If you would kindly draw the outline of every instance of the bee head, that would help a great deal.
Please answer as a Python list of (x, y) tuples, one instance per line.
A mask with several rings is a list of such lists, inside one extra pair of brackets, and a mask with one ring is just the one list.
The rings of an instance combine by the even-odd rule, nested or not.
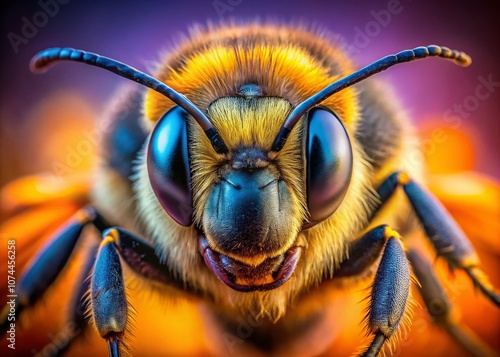
[(267, 290), (283, 284), (292, 274), (301, 254), (302, 244), (298, 240), (299, 232), (325, 219), (333, 213), (340, 204), (348, 188), (352, 169), (352, 152), (348, 136), (341, 122), (333, 113), (321, 108), (311, 109), (289, 137), (287, 144), (277, 153), (272, 153), (270, 149), (285, 120), (292, 110), (292, 105), (284, 98), (266, 97), (257, 85), (243, 85), (239, 96), (221, 98), (208, 105), (207, 116), (223, 140), (228, 150), (225, 154), (218, 154), (201, 128), (178, 108), (172, 109), (157, 122), (150, 139), (147, 156), (149, 177), (154, 191), (165, 210), (179, 223), (186, 226), (194, 224), (200, 232), (199, 248), (209, 268), (225, 283), (238, 291)]

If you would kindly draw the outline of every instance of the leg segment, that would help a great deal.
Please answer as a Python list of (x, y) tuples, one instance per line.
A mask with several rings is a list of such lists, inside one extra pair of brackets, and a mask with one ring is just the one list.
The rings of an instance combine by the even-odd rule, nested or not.
[(126, 298), (121, 264), (119, 254), (127, 264), (137, 273), (144, 277), (177, 287), (187, 292), (196, 293), (189, 285), (175, 278), (168, 266), (162, 263), (156, 254), (153, 246), (121, 228), (114, 227), (104, 231), (103, 240), (100, 246), (93, 272), (91, 282), (91, 303), (94, 322), (100, 334), (108, 343), (110, 357), (118, 357), (123, 343), (123, 339), (127, 323), (128, 313), (128, 304)]
[(115, 246), (119, 237), (118, 232), (112, 228), (103, 232), (103, 240), (100, 246), (97, 258), (95, 263), (91, 281), (91, 298), (93, 317), (96, 327), (102, 338), (107, 340), (110, 357), (116, 357), (120, 356), (120, 345), (123, 344), (123, 336), (127, 324), (128, 310), (128, 304), (126, 298), (121, 264), (118, 253)]
[(368, 329), (374, 336), (371, 344), (361, 355), (365, 357), (372, 356), (377, 356), (386, 341), (390, 339), (398, 329), (406, 310), (409, 294), (411, 276), (408, 262), (399, 239), (399, 234), (388, 227), (384, 227), (384, 235), (387, 240), (377, 272), (371, 290), (371, 299), (367, 315)]
[(375, 335), (370, 345), (361, 356), (377, 356), (386, 342), (396, 332), (405, 313), (409, 294), (410, 282), (410, 272), (408, 262), (400, 242), (400, 235), (385, 224), (371, 230), (350, 245), (348, 258), (339, 266), (333, 278), (339, 278), (357, 276), (361, 274), (376, 263), (383, 251), (382, 257), (372, 286), (370, 303), (367, 316), (368, 330)]
[(469, 276), (477, 288), (496, 305), (500, 307), (500, 295), (494, 289), (488, 281), (487, 277), (478, 266), (479, 260), (475, 251), (464, 233), (446, 210), (437, 199), (415, 182), (406, 173), (396, 172), (388, 177), (377, 190), (383, 205), (390, 198), (398, 186), (402, 187), (412, 206), (416, 214), (420, 220), (427, 236), (430, 240), (438, 255), (444, 258), (448, 263), (451, 269), (456, 268), (463, 269)]
[(347, 259), (343, 261), (335, 272), (334, 278), (340, 278), (358, 276), (360, 275), (374, 264), (379, 258), (387, 239), (386, 232), (387, 225), (381, 225), (371, 230), (350, 245)]
[(459, 344), (469, 351), (473, 355), (478, 357), (493, 356), (494, 354), (487, 345), (480, 340), (467, 326), (459, 326), (456, 315), (453, 312), (453, 307), (444, 289), (435, 273), (431, 263), (416, 250), (408, 250), (407, 256), (413, 268), (413, 272), (422, 286), (418, 289), (423, 299), (427, 309), (430, 315), (437, 324), (446, 330), (449, 335)]

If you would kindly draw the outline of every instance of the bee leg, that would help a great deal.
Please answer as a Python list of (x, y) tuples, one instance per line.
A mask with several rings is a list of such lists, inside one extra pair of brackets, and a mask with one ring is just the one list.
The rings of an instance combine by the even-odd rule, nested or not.
[(371, 298), (368, 309), (366, 321), (368, 322), (368, 330), (375, 335), (370, 345), (360, 356), (366, 357), (378, 355), (387, 340), (391, 338), (397, 330), (406, 311), (410, 288), (411, 275), (408, 261), (401, 243), (399, 234), (389, 227), (384, 227), (384, 235), (387, 240), (375, 278), (371, 288)]
[(479, 267), (479, 259), (474, 249), (464, 233), (446, 210), (437, 199), (410, 178), (406, 173), (400, 172), (396, 172), (388, 177), (382, 184), (377, 191), (379, 193), (382, 203), (388, 200), (398, 186), (402, 187), (434, 248), (439, 256), (443, 257), (447, 262), (451, 269), (458, 268), (465, 271), (479, 290), (496, 305), (500, 307), (500, 295), (493, 287), (490, 283), (486, 275)]
[(349, 250), (348, 257), (343, 261), (335, 272), (334, 278), (343, 278), (361, 275), (365, 270), (373, 266), (373, 265), (379, 258), (387, 239), (386, 232), (387, 225), (381, 225), (371, 230), (350, 245)]
[(127, 323), (128, 311), (128, 305), (126, 297), (120, 259), (115, 244), (118, 244), (119, 234), (116, 229), (113, 228), (103, 231), (103, 240), (100, 245), (91, 279), (91, 306), (93, 318), (96, 327), (102, 338), (108, 342), (109, 357), (117, 357), (121, 355), (121, 348), (123, 344), (123, 338)]
[(120, 255), (132, 270), (144, 277), (165, 283), (188, 292), (197, 293), (189, 285), (174, 277), (170, 269), (160, 259), (156, 254), (154, 246), (119, 227), (105, 229), (91, 279), (91, 303), (93, 318), (99, 333), (108, 343), (110, 357), (120, 356), (120, 351), (123, 345), (123, 339), (127, 323), (128, 305), (126, 298), (121, 263), (119, 257)]
[(419, 291), (426, 306), (427, 310), (435, 323), (446, 330), (451, 337), (473, 355), (478, 357), (493, 356), (494, 354), (489, 347), (466, 326), (459, 324), (458, 317), (454, 312), (452, 305), (430, 262), (415, 249), (407, 250), (407, 256), (412, 266), (415, 275), (421, 285)]
[[(25, 308), (36, 303), (43, 295), (47, 289), (56, 279), (67, 263), (84, 228), (87, 224), (94, 223), (99, 228), (103, 223), (102, 219), (92, 208), (88, 207), (81, 210), (74, 215), (59, 231), (55, 233), (54, 237), (41, 248), (21, 276), (15, 294), (13, 291), (16, 307), (16, 316), (19, 316)], [(7, 330), (8, 322), (7, 318), (8, 306), (0, 314), (0, 335), (4, 334)]]

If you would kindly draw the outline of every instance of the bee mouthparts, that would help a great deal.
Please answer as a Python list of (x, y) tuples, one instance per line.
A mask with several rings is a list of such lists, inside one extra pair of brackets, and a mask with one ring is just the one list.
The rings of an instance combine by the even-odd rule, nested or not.
[(294, 272), (302, 252), (302, 247), (294, 246), (281, 256), (267, 259), (256, 267), (252, 267), (215, 251), (210, 247), (206, 237), (201, 236), (199, 240), (199, 250), (202, 255), (207, 266), (222, 283), (235, 290), (241, 292), (264, 291), (272, 290), (278, 288), (290, 279)]

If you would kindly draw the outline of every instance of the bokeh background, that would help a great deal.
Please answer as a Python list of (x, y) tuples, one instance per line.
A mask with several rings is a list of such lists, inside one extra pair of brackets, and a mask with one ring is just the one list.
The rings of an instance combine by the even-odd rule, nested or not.
[[(18, 177), (39, 172), (46, 172), (64, 177), (89, 170), (95, 162), (96, 145), (83, 145), (89, 138), (109, 100), (128, 81), (98, 69), (76, 64), (63, 64), (43, 75), (32, 75), (28, 66), (32, 55), (45, 48), (65, 46), (83, 49), (112, 57), (143, 70), (149, 70), (161, 50), (169, 49), (195, 23), (258, 19), (291, 22), (303, 21), (339, 34), (343, 43), (360, 66), (387, 54), (420, 45), (439, 44), (465, 51), (474, 59), (469, 68), (461, 68), (441, 60), (430, 59), (396, 67), (378, 76), (392, 84), (423, 138), (422, 149), (434, 172), (475, 170), (495, 179), (500, 179), (499, 140), (500, 85), (494, 85), (479, 98), (476, 89), (485, 79), (500, 83), (500, 20), (500, 6), (498, 1), (427, 1), (407, 0), (357, 1), (305, 0), (274, 1), (254, 0), (158, 1), (103, 1), (64, 0), (48, 16), (38, 15), (43, 9), (38, 1), (0, 1), (0, 187)], [(483, 320), (484, 333), (491, 339), (500, 332), (499, 320)], [(498, 269), (498, 254), (488, 259), (489, 269)], [(26, 22), (39, 23), (27, 35), (22, 33)], [(399, 9), (389, 19), (382, 14), (393, 8)], [(469, 316), (480, 314), (482, 310), (470, 308)], [(480, 329), (481, 322), (479, 318), (473, 325)]]

